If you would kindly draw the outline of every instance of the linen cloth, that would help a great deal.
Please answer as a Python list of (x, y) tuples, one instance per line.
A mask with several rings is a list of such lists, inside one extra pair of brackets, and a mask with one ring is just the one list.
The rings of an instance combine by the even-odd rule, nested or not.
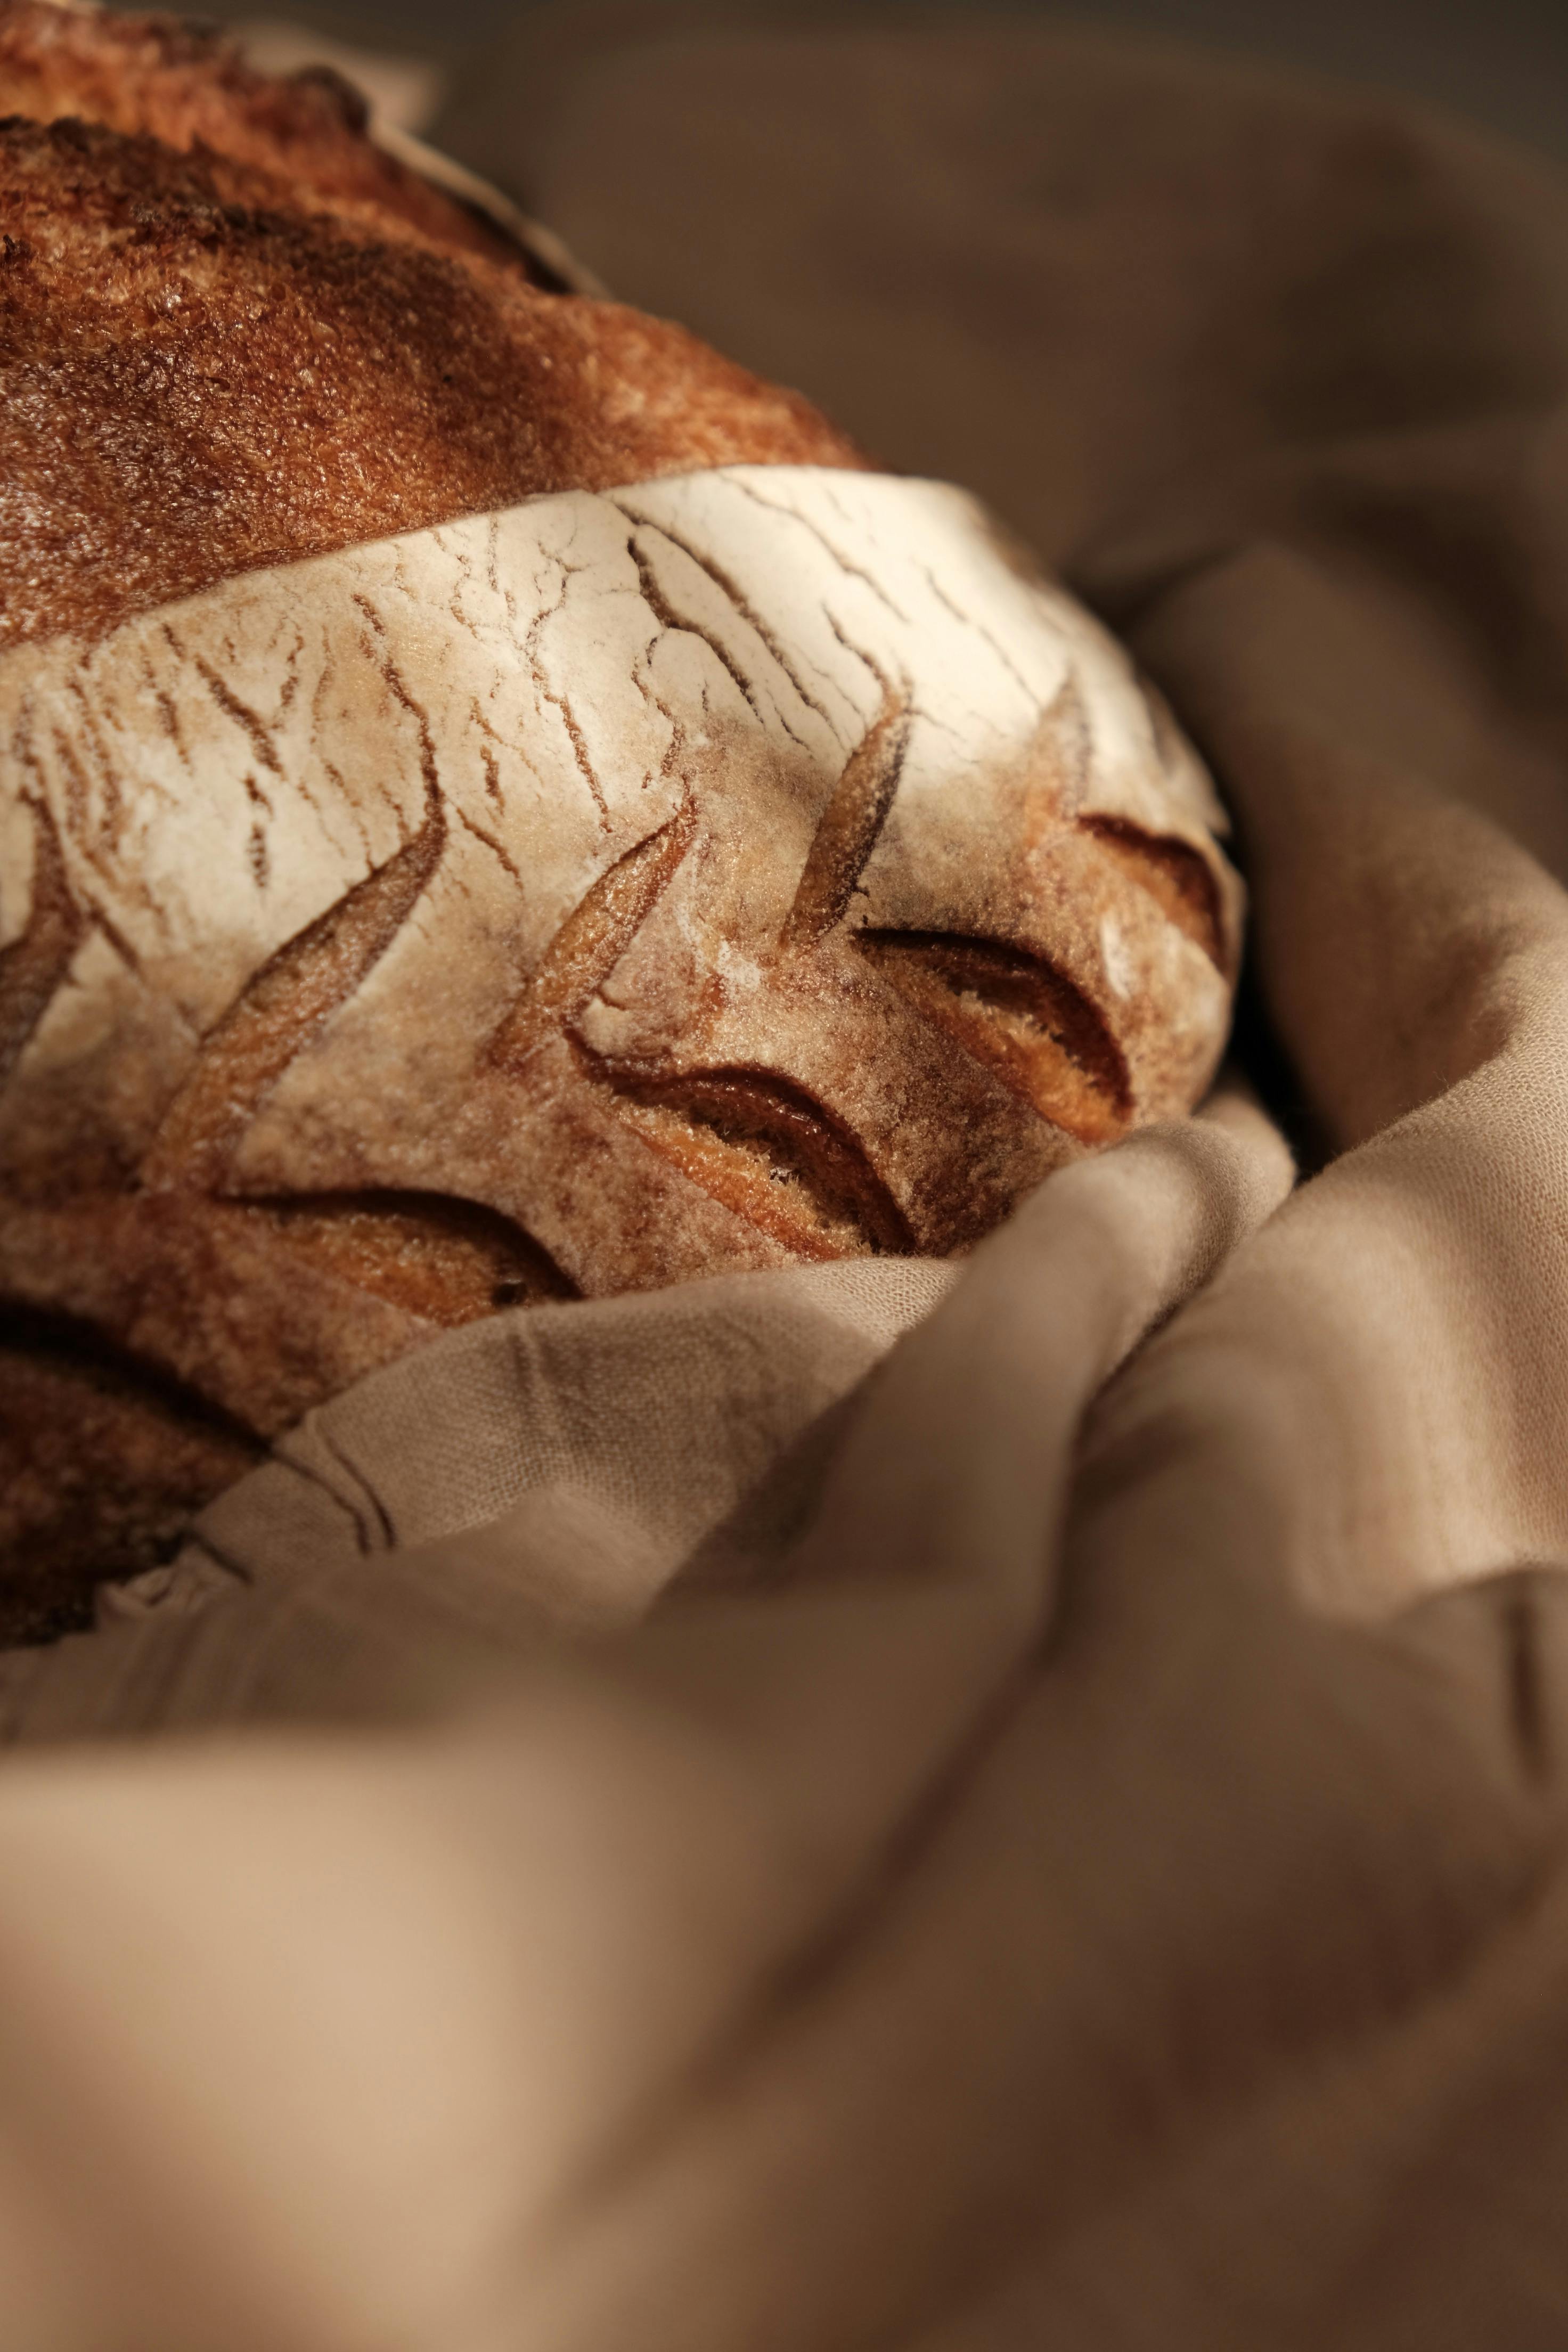
[(206, 1519), (181, 1563), (79, 1640), (5, 1664), (0, 1865), (0, 2306), (17, 2352), (326, 2352), (396, 2345), (453, 2352), (1003, 2352), (1003, 2347), (1554, 2347), (1568, 2340), (1568, 194), (1541, 169), (1387, 101), (1050, 33), (681, 32), (523, 70), (469, 133), (470, 161), (512, 120), (518, 190), (618, 286), (823, 397), (889, 461), (971, 481), (1123, 630), (1214, 763), (1240, 827), (1260, 1002), (1242, 1053), (1314, 1172), (1296, 1186), (1280, 1134), (1241, 1093), (1057, 1176), (961, 1268), (832, 1268), (507, 1319), (455, 1335), (330, 1406)]

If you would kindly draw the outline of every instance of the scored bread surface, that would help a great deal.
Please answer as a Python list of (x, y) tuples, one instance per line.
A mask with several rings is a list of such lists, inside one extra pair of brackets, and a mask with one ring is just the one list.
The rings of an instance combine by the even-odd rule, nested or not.
[(885, 481), (818, 412), (658, 320), (532, 283), (526, 257), (372, 151), (354, 109), (327, 82), (266, 83), (205, 35), (24, 6), (1, 8), (0, 205), (0, 1634), (38, 1635), (73, 1619), (96, 1581), (163, 1559), (184, 1525), (311, 1406), (434, 1332), (500, 1307), (858, 1252), (963, 1248), (1051, 1167), (1196, 1098), (1224, 1042), (1241, 908), (1202, 771), (1121, 657), (1068, 601), (1019, 572), (957, 494)]

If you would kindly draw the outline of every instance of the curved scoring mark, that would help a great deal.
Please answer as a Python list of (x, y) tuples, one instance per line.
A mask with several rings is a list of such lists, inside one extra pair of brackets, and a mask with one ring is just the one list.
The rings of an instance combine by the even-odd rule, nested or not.
[(1152, 835), (1123, 818), (1093, 814), (1079, 818), (1079, 824), (1111, 856), (1134, 882), (1152, 898), (1170, 919), (1206, 954), (1224, 976), (1229, 977), (1231, 958), (1223, 906), (1215, 877), (1202, 854), (1186, 842), (1173, 837)]
[(263, 1098), (334, 1011), (353, 994), (392, 943), (428, 884), (446, 843), (446, 820), (438, 788), (427, 779), (426, 819), (404, 846), (266, 961), (205, 1038), (194, 1068), (167, 1110), (140, 1171), (146, 1183), (219, 1190), (227, 1164)]
[(1124, 1055), (1098, 1009), (1072, 981), (1043, 960), (988, 940), (932, 932), (864, 930), (855, 934), (856, 944), (919, 1012), (945, 1031), (1047, 1119), (1089, 1144), (1111, 1140), (1124, 1131), (1133, 1115), (1131, 1091)]
[(578, 1047), (585, 1065), (615, 1091), (620, 1110), (644, 1141), (707, 1192), (800, 1256), (822, 1260), (865, 1253), (908, 1255), (917, 1246), (905, 1216), (847, 1128), (809, 1095), (770, 1072), (723, 1068), (664, 1077), (606, 1064)]
[(65, 977), (88, 925), (70, 891), (62, 847), (53, 816), (46, 807), (33, 803), (34, 867), (29, 914), (25, 930), (0, 951), (0, 1085), (6, 1078)]
[(436, 1324), (452, 1327), (500, 1308), (576, 1297), (576, 1288), (535, 1238), (510, 1219), (483, 1205), (446, 1194), (368, 1189), (361, 1192), (245, 1200), (242, 1205), (269, 1224), (292, 1256)]
[(695, 825), (694, 811), (689, 800), (667, 824), (627, 852), (595, 880), (557, 931), (528, 982), (490, 1037), (488, 1057), (503, 1069), (517, 1071), (544, 1041), (578, 1014), (628, 948), (674, 875), (689, 846)]
[(816, 832), (781, 940), (785, 947), (813, 944), (842, 919), (895, 798), (909, 740), (912, 715), (907, 695), (899, 695), (885, 680), (882, 709), (846, 763)]

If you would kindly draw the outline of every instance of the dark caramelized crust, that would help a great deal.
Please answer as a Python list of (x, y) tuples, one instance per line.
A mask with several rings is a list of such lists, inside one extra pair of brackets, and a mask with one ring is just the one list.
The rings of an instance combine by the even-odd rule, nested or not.
[(595, 488), (738, 461), (856, 465), (858, 453), (801, 397), (763, 383), (678, 328), (614, 304), (540, 292), (508, 267), (369, 226), (290, 210), (282, 189), (249, 166), (73, 121), (0, 123), (0, 645), (61, 631), (93, 631), (229, 576), (570, 488)]
[(279, 179), (300, 209), (326, 209), (394, 231), (409, 229), (458, 250), (483, 253), (526, 269), (525, 260), (495, 230), (377, 148), (365, 134), (366, 109), (357, 91), (326, 68), (279, 79), (254, 72), (217, 29), (160, 16), (121, 16), (52, 5), (48, 0), (16, 0), (0, 6), (0, 118), (20, 115), (43, 123), (71, 117), (128, 134), (147, 134), (182, 153), (204, 149)]

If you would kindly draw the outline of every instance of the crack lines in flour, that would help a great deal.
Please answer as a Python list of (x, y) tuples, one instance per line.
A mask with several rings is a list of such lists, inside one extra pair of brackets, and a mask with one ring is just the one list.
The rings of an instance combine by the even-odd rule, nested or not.
[[(554, 604), (534, 616), (521, 646), (540, 698), (557, 711), (573, 748), (574, 760), (598, 810), (601, 824), (606, 832), (612, 827), (608, 803), (588, 751), (583, 731), (568, 698), (551, 687), (544, 670), (540, 641), (543, 627), (564, 609), (569, 579), (584, 567), (570, 564), (562, 557), (555, 558), (561, 584)], [(510, 618), (514, 617), (514, 604), (509, 593), (506, 602)]]
[[(732, 487), (763, 510), (795, 523), (807, 531), (844, 575), (860, 581), (892, 616), (906, 627), (911, 626), (911, 616), (896, 603), (878, 576), (848, 558), (816, 520), (797, 509), (763, 498), (752, 483), (737, 479)], [(843, 520), (853, 524), (853, 519), (840, 511)]]
[(252, 773), (247, 772), (242, 782), (248, 802), (262, 814), (253, 824), (247, 844), (247, 861), (257, 888), (265, 891), (270, 876), (270, 861), (267, 828), (263, 819), (269, 819), (273, 814), (272, 803)]
[[(365, 817), (342, 772), (331, 760), (322, 755), (321, 761), (323, 772), (338, 795), (340, 803), (347, 812), (358, 835), (367, 866), (374, 865), (374, 843)], [(400, 834), (404, 831), (404, 819), (400, 803), (378, 776), (375, 781), (378, 793), (398, 824)]]
[[(107, 886), (126, 881), (104, 862), (90, 835), (90, 794), (87, 777), (63, 730), (57, 726), (50, 729), (50, 741), (59, 761), (66, 824), (54, 836), (63, 856), (67, 838)], [(30, 699), (25, 703), (13, 731), (11, 749), (18, 765), (31, 780), (32, 789), (20, 793), (22, 801), (56, 828), (58, 822), (52, 811), (49, 777), (34, 738), (34, 709)], [(116, 921), (98, 898), (87, 895), (79, 878), (68, 886), (87, 926), (99, 929), (131, 972), (141, 972), (141, 958)], [(166, 914), (159, 908), (143, 877), (133, 884), (135, 898), (167, 933), (170, 927)]]
[(638, 546), (638, 533), (636, 530), (627, 536), (626, 548), (637, 573), (641, 595), (659, 627), (671, 633), (689, 635), (707, 646), (735, 686), (759, 724), (765, 727), (765, 717), (752, 686), (729, 649), (708, 629), (693, 618), (680, 614), (670, 603), (645, 551)]
[(257, 758), (263, 766), (281, 779), (283, 771), (270, 730), (258, 714), (236, 695), (224, 678), (202, 655), (181, 646), (173, 630), (165, 627), (163, 633), (172, 651), (188, 662), (201, 678), (216, 707), (250, 739)]
[(521, 893), (525, 887), (524, 877), (518, 865), (500, 838), (477, 822), (458, 803), (453, 803), (453, 812), (465, 830), (492, 854)]
[[(79, 672), (66, 681), (66, 689), (80, 711), (82, 728), (98, 771), (100, 788), (100, 807), (90, 840), (84, 841), (84, 848), (107, 880), (112, 870), (106, 859), (121, 847), (128, 815), (126, 799), (119, 771), (108, 746), (97, 713), (86, 691)], [(63, 755), (67, 739), (57, 730), (57, 737)]]
[(291, 707), (300, 685), (300, 664), (303, 654), (305, 642), (302, 632), (296, 630), (294, 641), (285, 658), (285, 677), (279, 692), (279, 709), (286, 713)]
[[(330, 841), (331, 828), (303, 772), (288, 777), (278, 750), (274, 732), (262, 717), (235, 692), (216, 667), (182, 643), (173, 627), (165, 623), (160, 632), (175, 659), (193, 667), (216, 709), (246, 737), (259, 765), (280, 781), (289, 782), (314, 814)], [(270, 872), (270, 853), (265, 826), (258, 819), (253, 825), (247, 849), (247, 862), (258, 889), (265, 889)], [(298, 665), (304, 641), (297, 632), (295, 646), (288, 656), (279, 708), (287, 709), (298, 688)], [(234, 667), (239, 665), (232, 638), (226, 634), (222, 643), (225, 657)], [(274, 814), (271, 803), (263, 798), (259, 803), (268, 819)], [(254, 779), (246, 777), (247, 794), (258, 804), (249, 789)]]
[(188, 774), (192, 772), (190, 756), (180, 724), (177, 707), (172, 696), (164, 689), (152, 685), (156, 674), (149, 661), (144, 671), (144, 677), (153, 692), (153, 700), (164, 732), (170, 740), (182, 765)]
[(372, 648), (377, 667), (390, 694), (415, 721), (419, 741), (421, 772), (426, 787), (427, 807), (441, 797), (441, 785), (428, 717), (424, 708), (412, 694), (386, 647), (386, 627), (368, 597), (356, 593), (353, 600), (372, 630), (374, 642)]
[[(657, 520), (641, 512), (624, 497), (612, 495), (610, 500), (634, 526), (652, 530), (689, 560), (699, 572), (706, 576), (753, 634), (788, 681), (802, 703), (832, 729), (834, 720), (823, 703), (808, 690), (785, 649), (756, 611), (735, 578), (710, 554), (701, 551), (679, 534), (667, 520)], [(797, 742), (803, 741), (780, 708), (780, 722)]]
[(1022, 672), (999, 639), (973, 614), (958, 605), (941, 585), (931, 567), (922, 563), (919, 568), (937, 603), (964, 628), (978, 637), (1037, 709), (1046, 709), (1045, 698)]
[[(637, 523), (625, 543), (637, 570), (642, 596), (657, 622), (667, 630), (691, 635), (706, 646), (735, 686), (764, 732), (768, 721), (751, 682), (728, 647), (712, 632), (690, 615), (682, 615), (670, 603), (637, 539), (640, 530), (664, 540), (714, 584), (753, 629), (800, 694), (801, 689), (774, 647), (761, 633), (754, 617), (713, 570), (661, 524)], [(775, 698), (773, 705), (779, 722), (790, 739), (803, 749), (809, 748)], [(707, 686), (703, 684), (702, 699), (705, 716), (710, 707)], [(668, 717), (666, 706), (655, 696), (656, 706)]]
[[(73, 846), (106, 889), (120, 889), (167, 929), (167, 917), (157, 904), (143, 876), (127, 876), (112, 858), (103, 841), (104, 824), (93, 823), (91, 781), (68, 732), (58, 724), (50, 728), (50, 741), (63, 785), (67, 831)], [(28, 744), (26, 751), (18, 746), (18, 755), (34, 774), (41, 794), (47, 794), (42, 766)], [(95, 745), (101, 764), (104, 755), (100, 745)], [(101, 917), (105, 929), (110, 928), (110, 918)], [(132, 969), (138, 968), (134, 955), (128, 958)]]
[(529, 756), (523, 744), (500, 731), (489, 718), (479, 695), (469, 695), (468, 710), (473, 725), (482, 738), (479, 753), (487, 797), (500, 814), (506, 813), (507, 798), (498, 751), (524, 770), (542, 789), (547, 789), (537, 767)]

